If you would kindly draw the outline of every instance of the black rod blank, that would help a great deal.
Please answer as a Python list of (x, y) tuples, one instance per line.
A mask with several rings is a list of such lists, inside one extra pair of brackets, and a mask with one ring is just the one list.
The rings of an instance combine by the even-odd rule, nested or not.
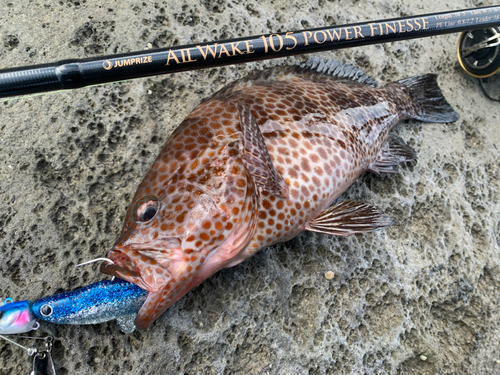
[(376, 21), (287, 32), (166, 48), (152, 51), (143, 51), (93, 58), (69, 60), (48, 64), (0, 70), (0, 99), (10, 97), (50, 91), (70, 89), (155, 75), (207, 68), (330, 50), (425, 37), (491, 27), (500, 25), (500, 6), (487, 7)]

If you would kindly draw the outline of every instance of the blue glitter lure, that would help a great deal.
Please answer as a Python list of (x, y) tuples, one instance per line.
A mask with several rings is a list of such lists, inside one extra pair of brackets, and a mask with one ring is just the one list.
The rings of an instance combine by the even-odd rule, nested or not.
[(118, 279), (97, 282), (70, 292), (65, 292), (37, 300), (32, 305), (32, 309), (34, 316), (38, 319), (51, 322), (57, 324), (96, 324), (137, 314), (140, 308), (146, 299), (148, 292), (129, 282)]

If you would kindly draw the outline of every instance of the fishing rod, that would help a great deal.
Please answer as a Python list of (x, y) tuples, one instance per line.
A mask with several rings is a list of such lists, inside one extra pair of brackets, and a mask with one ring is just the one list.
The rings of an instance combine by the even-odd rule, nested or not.
[(323, 51), (432, 36), (491, 27), (500, 26), (500, 6), (487, 7), (391, 19), (270, 34), (159, 49), (152, 51), (143, 51), (93, 58), (66, 60), (48, 64), (0, 70), (0, 99), (18, 96), (60, 90), (65, 90), (162, 74), (222, 66)]

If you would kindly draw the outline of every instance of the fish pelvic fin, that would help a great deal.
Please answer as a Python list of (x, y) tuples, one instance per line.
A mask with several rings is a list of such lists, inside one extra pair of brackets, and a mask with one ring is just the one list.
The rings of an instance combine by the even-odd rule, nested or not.
[(250, 174), (257, 187), (274, 195), (287, 199), (289, 198), (289, 189), (283, 177), (275, 168), (264, 140), (264, 138), (257, 124), (255, 119), (248, 108), (242, 102), (232, 103), (237, 109), (240, 119), (240, 124), (242, 131), (242, 138), (240, 146), (240, 150), (245, 167)]
[(383, 228), (395, 224), (395, 221), (387, 216), (374, 206), (361, 202), (348, 200), (344, 200), (336, 203), (320, 213), (319, 215), (306, 224), (305, 229), (310, 231), (339, 236), (349, 236), (356, 233), (361, 233)]
[(412, 118), (426, 122), (436, 122), (440, 123), (453, 122), (459, 119), (459, 115), (454, 110), (444, 97), (437, 83), (437, 75), (433, 74), (425, 74), (397, 81), (401, 85), (407, 88), (410, 93), (411, 98), (416, 107), (415, 113), (408, 115)]
[(399, 137), (393, 136), (383, 146), (376, 160), (369, 166), (368, 170), (376, 174), (385, 173), (395, 173), (396, 169), (395, 167), (401, 163), (412, 161), (416, 159), (416, 152), (409, 146)]

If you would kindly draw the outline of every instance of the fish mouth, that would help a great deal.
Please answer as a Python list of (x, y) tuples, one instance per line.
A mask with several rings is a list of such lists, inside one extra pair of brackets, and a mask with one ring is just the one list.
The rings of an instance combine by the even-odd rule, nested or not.
[(166, 266), (165, 262), (161, 262), (145, 254), (158, 253), (158, 250), (140, 249), (128, 249), (124, 248), (120, 249), (115, 248), (108, 253), (108, 257), (113, 263), (101, 263), (100, 272), (128, 281), (137, 285), (141, 288), (153, 293), (164, 289), (171, 279), (171, 275)]
[(103, 273), (131, 282), (148, 291), (153, 292), (157, 292), (165, 287), (170, 281), (172, 277), (171, 272), (175, 272), (175, 260), (181, 252), (181, 240), (177, 237), (164, 237), (148, 243), (134, 243), (129, 241), (128, 236), (122, 235), (115, 244), (107, 256), (112, 262), (102, 263), (100, 269)]

